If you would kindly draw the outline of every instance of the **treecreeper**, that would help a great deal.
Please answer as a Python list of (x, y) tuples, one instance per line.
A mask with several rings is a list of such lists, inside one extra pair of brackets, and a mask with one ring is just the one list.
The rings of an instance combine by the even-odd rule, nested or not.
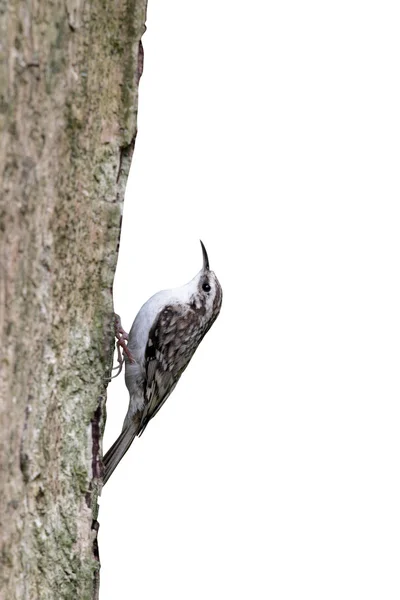
[(125, 351), (125, 382), (129, 392), (130, 402), (121, 433), (104, 457), (104, 472), (103, 483), (106, 483), (136, 437), (141, 435), (149, 422), (159, 410), (172, 392), (203, 338), (216, 319), (220, 311), (222, 302), (222, 288), (214, 272), (210, 270), (208, 256), (204, 245), (200, 241), (203, 255), (203, 267), (189, 283), (177, 288), (161, 291), (150, 298), (141, 308), (134, 321), (128, 336), (125, 336), (117, 318), (119, 344)]

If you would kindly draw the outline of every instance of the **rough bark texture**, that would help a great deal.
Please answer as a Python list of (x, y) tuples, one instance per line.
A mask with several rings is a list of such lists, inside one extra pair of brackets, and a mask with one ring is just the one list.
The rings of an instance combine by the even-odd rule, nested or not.
[(0, 0), (0, 399), (0, 600), (29, 599), (91, 599), (97, 595), (99, 563), (96, 548), (96, 512), (101, 460), (101, 436), (104, 423), (105, 383), (109, 373), (113, 342), (113, 312), (111, 290), (117, 257), (123, 196), (136, 133), (137, 89), (142, 67), (141, 37), (144, 31), (146, 0)]

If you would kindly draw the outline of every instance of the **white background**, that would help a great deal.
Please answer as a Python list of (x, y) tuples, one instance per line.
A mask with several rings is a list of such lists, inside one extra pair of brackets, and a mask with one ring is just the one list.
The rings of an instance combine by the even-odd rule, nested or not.
[[(140, 86), (139, 131), (126, 197), (120, 255), (115, 286), (115, 306), (128, 330), (140, 306), (156, 291), (187, 283), (201, 267), (200, 237), (225, 292), (221, 315), (201, 345), (170, 399), (130, 450), (103, 491), (100, 510), (101, 600), (255, 600), (400, 599), (399, 367), (400, 363), (399, 209), (400, 174), (400, 64), (399, 7), (398, 2), (207, 0), (201, 2), (149, 0), (144, 71)], [(122, 376), (109, 389), (105, 451), (119, 434), (129, 399)]]

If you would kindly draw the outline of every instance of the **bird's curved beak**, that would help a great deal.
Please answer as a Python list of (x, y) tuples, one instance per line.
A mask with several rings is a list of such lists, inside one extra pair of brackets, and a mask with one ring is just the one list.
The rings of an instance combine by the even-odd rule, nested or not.
[(209, 269), (209, 262), (207, 252), (205, 247), (202, 241), (200, 239), (201, 248), (202, 246), (203, 262), (203, 271), (208, 271)]

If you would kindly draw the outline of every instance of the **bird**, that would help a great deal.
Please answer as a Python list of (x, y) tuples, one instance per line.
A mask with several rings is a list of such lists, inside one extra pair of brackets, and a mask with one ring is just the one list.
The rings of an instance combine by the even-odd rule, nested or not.
[(181, 287), (161, 291), (152, 296), (141, 308), (134, 321), (126, 341), (129, 352), (125, 357), (125, 381), (129, 394), (129, 405), (121, 433), (103, 458), (104, 471), (103, 478), (104, 486), (136, 437), (142, 435), (149, 422), (157, 413), (170, 395), (194, 354), (200, 343), (220, 313), (222, 301), (222, 288), (214, 272), (210, 270), (208, 255), (203, 243), (200, 239), (203, 261), (202, 269), (191, 281)]

